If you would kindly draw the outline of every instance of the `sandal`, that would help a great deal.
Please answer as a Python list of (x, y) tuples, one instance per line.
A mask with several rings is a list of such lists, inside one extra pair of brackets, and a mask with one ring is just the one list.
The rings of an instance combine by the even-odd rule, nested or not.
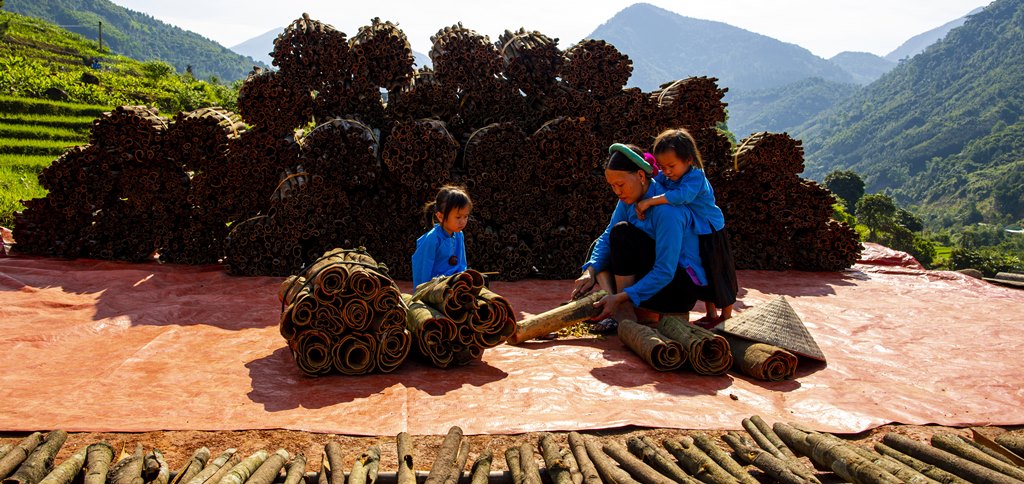
[(591, 324), (590, 328), (590, 332), (594, 334), (603, 335), (611, 334), (616, 332), (618, 327), (618, 322), (612, 318), (609, 317)]
[(702, 328), (710, 330), (717, 326), (721, 321), (717, 318), (705, 316), (693, 322), (693, 324)]

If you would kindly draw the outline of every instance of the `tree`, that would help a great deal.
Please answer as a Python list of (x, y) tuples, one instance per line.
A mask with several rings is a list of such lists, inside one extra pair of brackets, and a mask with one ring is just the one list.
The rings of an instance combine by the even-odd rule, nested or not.
[(824, 185), (838, 197), (845, 201), (846, 206), (855, 212), (857, 204), (865, 192), (865, 184), (862, 178), (855, 172), (851, 170), (836, 170), (825, 176)]
[(924, 229), (924, 225), (922, 219), (916, 215), (902, 208), (897, 208), (895, 216), (895, 222), (903, 227), (904, 227), (912, 232), (919, 232)]
[(869, 228), (869, 241), (877, 241), (877, 236), (878, 232), (890, 232), (892, 228), (897, 225), (895, 220), (897, 209), (895, 202), (892, 197), (882, 194), (872, 194), (861, 197), (857, 204), (856, 209), (857, 219), (862, 223)]

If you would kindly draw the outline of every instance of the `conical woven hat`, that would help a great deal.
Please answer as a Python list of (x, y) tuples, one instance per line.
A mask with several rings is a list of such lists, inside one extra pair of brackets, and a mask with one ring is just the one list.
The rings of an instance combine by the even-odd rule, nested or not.
[(825, 362), (825, 357), (797, 314), (784, 297), (780, 296), (773, 301), (750, 308), (725, 321), (725, 332), (755, 341), (776, 346), (800, 355)]

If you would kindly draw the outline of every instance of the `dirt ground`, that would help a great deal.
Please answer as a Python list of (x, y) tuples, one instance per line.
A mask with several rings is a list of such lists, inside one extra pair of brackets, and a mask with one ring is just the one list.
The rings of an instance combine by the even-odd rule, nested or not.
[[(118, 451), (131, 452), (138, 442), (147, 450), (157, 448), (163, 453), (172, 471), (185, 464), (194, 451), (205, 445), (214, 456), (233, 446), (244, 456), (262, 449), (271, 452), (281, 447), (294, 454), (301, 451), (307, 458), (307, 472), (319, 470), (324, 447), (330, 441), (337, 441), (344, 450), (346, 469), (350, 468), (356, 457), (371, 446), (378, 446), (381, 451), (380, 472), (397, 471), (397, 457), (394, 436), (380, 437), (361, 437), (283, 430), (250, 430), (246, 431), (159, 431), (140, 433), (72, 433), (57, 457), (58, 463), (82, 447), (98, 441), (108, 441)], [(478, 455), (489, 449), (494, 455), (492, 471), (505, 471), (504, 450), (525, 443), (537, 446), (541, 433), (515, 435), (478, 435), (466, 436), (470, 443), (470, 456), (466, 471)], [(954, 433), (971, 439), (971, 429), (936, 426), (887, 425), (859, 434), (840, 436), (868, 448), (892, 431), (924, 442), (937, 433)], [(649, 429), (630, 427), (625, 428), (580, 432), (584, 434), (624, 443), (632, 436), (647, 436), (657, 441), (698, 433), (698, 431), (670, 429)], [(429, 470), (444, 435), (428, 436), (413, 436), (415, 469), (425, 471)], [(992, 438), (1006, 431), (1024, 431), (1022, 427), (983, 427), (982, 432)], [(24, 434), (0, 433), (0, 444), (9, 443), (16, 444)], [(567, 432), (555, 432), (556, 441), (567, 446)], [(726, 432), (708, 431), (704, 433), (718, 437)], [(729, 449), (725, 443), (718, 440), (720, 446)]]

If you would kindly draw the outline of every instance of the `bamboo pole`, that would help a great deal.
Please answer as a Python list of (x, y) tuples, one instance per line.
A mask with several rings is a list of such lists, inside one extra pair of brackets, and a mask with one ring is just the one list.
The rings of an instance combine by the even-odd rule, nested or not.
[(105, 484), (111, 463), (113, 459), (114, 451), (112, 447), (109, 443), (102, 441), (88, 446), (85, 468), (84, 484)]
[(724, 470), (743, 484), (757, 484), (757, 481), (740, 465), (731, 457), (717, 446), (710, 437), (702, 433), (698, 433), (692, 436), (695, 445), (707, 455)]
[(563, 460), (562, 455), (558, 446), (553, 440), (553, 436), (549, 433), (544, 433), (539, 440), (539, 445), (541, 452), (549, 477), (553, 484), (573, 484), (571, 466)]
[[(189, 484), (203, 484), (213, 478), (223, 468), (235, 459), (236, 448), (229, 448), (211, 462), (206, 465), (203, 470), (186, 483)], [(212, 484), (219, 482), (219, 479)], [(232, 462), (230, 466), (235, 465)]]
[(443, 484), (447, 481), (449, 476), (454, 472), (453, 468), (457, 459), (461, 444), (463, 433), (461, 428), (453, 425), (450, 429), (443, 442), (427, 477), (425, 484)]
[(627, 440), (627, 447), (631, 452), (645, 463), (652, 467), (664, 475), (676, 482), (687, 484), (696, 484), (700, 482), (687, 474), (666, 454), (662, 453), (655, 443), (646, 437), (642, 438), (633, 437)]
[(969, 445), (958, 436), (951, 434), (934, 434), (931, 439), (931, 442), (934, 447), (948, 452), (1018, 480), (1024, 481), (1024, 469), (997, 459)]
[(474, 462), (470, 472), (470, 484), (488, 484), (489, 475), (493, 456), (491, 451), (487, 450), (477, 458)]
[(593, 305), (606, 295), (607, 291), (599, 290), (582, 298), (518, 322), (515, 331), (507, 340), (509, 344), (517, 345), (524, 342), (562, 329), (597, 316), (602, 312)]
[(889, 457), (901, 463), (910, 467), (924, 475), (943, 484), (967, 484), (967, 481), (936, 466), (929, 464), (890, 447), (881, 442), (876, 442), (875, 446), (875, 450), (884, 456)]
[(888, 433), (883, 439), (884, 443), (898, 450), (927, 463), (932, 464), (971, 482), (986, 484), (1019, 484), (1021, 481), (947, 452), (927, 445), (898, 434)]
[(67, 459), (61, 464), (53, 469), (50, 473), (39, 482), (39, 484), (70, 484), (77, 476), (80, 472), (85, 462), (88, 447), (83, 447)]
[(584, 443), (588, 456), (593, 463), (603, 482), (622, 484), (639, 484), (628, 472), (620, 468), (616, 465), (614, 460), (609, 457), (595, 440), (590, 438), (583, 438)]
[(571, 450), (576, 461), (579, 466), (583, 479), (586, 484), (601, 484), (601, 478), (591, 458), (589, 457), (584, 437), (576, 432), (569, 432), (568, 439)]
[(5, 478), (14, 472), (21, 464), (43, 440), (43, 434), (39, 432), (34, 432), (23, 439), (0, 459), (0, 478)]
[(795, 473), (786, 462), (765, 451), (741, 434), (736, 432), (730, 432), (722, 437), (734, 450), (738, 458), (748, 464), (753, 465), (777, 481), (782, 484), (803, 484), (813, 482), (818, 483), (817, 479), (811, 481)]
[(413, 447), (412, 440), (409, 434), (405, 432), (400, 432), (396, 439), (396, 447), (398, 459), (397, 484), (416, 484), (416, 477), (412, 453)]

